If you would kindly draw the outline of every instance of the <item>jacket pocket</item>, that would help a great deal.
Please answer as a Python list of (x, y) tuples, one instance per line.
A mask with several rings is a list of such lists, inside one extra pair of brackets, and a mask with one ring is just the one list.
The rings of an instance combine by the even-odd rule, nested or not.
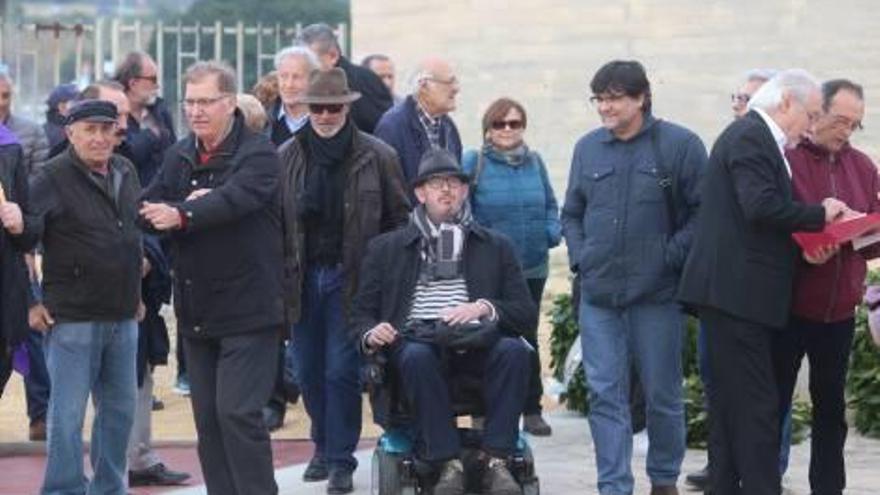
[(642, 203), (661, 203), (665, 202), (664, 192), (660, 184), (660, 174), (659, 170), (653, 162), (641, 162), (637, 164), (633, 178), (633, 190), (637, 202)]
[(583, 171), (582, 176), (585, 191), (587, 198), (588, 208), (612, 208), (616, 199), (617, 194), (615, 190), (614, 169), (613, 164), (609, 162), (596, 163), (588, 164)]

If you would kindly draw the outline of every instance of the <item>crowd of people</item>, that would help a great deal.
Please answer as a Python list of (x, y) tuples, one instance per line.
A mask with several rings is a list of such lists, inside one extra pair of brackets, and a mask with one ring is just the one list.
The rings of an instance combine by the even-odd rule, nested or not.
[[(273, 70), (245, 94), (224, 62), (196, 62), (183, 75), (186, 133), (180, 140), (160, 91), (156, 62), (146, 53), (129, 53), (111, 78), (83, 88), (60, 85), (48, 98), (43, 127), (11, 113), (14, 83), (8, 73), (0, 74), (0, 331), (2, 384), (14, 368), (25, 374), (31, 440), (46, 440), (47, 458), (41, 493), (125, 493), (128, 486), (185, 483), (190, 475), (167, 467), (150, 444), (154, 367), (167, 364), (171, 345), (161, 306), (172, 302), (176, 317), (177, 389), (191, 396), (200, 464), (209, 494), (277, 494), (269, 433), (283, 425), (287, 403), (303, 399), (315, 448), (303, 480), (327, 482), (327, 494), (351, 493), (362, 424), (362, 362), (380, 354), (399, 379), (400, 394), (414, 413), (416, 456), (435, 474), (434, 495), (464, 494), (464, 470), (448, 382), (459, 371), (482, 379), (485, 416), (480, 418), (484, 492), (499, 495), (522, 493), (508, 466), (521, 429), (539, 437), (553, 434), (543, 414), (537, 318), (548, 274), (548, 252), (565, 238), (576, 294), (599, 493), (606, 495), (634, 494), (630, 390), (643, 392), (649, 447), (646, 467), (653, 495), (676, 495), (686, 437), (681, 364), (685, 313), (700, 317), (699, 361), (710, 413), (709, 464), (686, 481), (715, 495), (778, 495), (787, 465), (792, 394), (802, 359), (809, 358), (813, 422), (810, 484), (815, 494), (842, 494), (845, 484), (845, 376), (868, 260), (880, 255), (877, 246), (827, 245), (814, 252), (800, 252), (790, 235), (880, 211), (880, 182), (873, 162), (848, 142), (865, 117), (863, 88), (844, 78), (821, 83), (804, 70), (752, 71), (731, 99), (734, 118), (710, 150), (692, 130), (653, 115), (650, 79), (640, 62), (614, 60), (600, 67), (588, 84), (602, 125), (576, 141), (562, 208), (558, 205), (542, 155), (527, 145), (528, 110), (509, 96), (492, 101), (483, 115), (480, 147), (466, 151), (452, 117), (460, 84), (451, 61), (429, 56), (419, 63), (408, 95), (395, 95), (395, 64), (386, 54), (370, 55), (359, 66), (346, 59), (330, 26), (318, 24), (304, 28), (297, 44), (277, 52)], [(90, 450), (93, 476), (84, 477), (81, 429), (90, 396), (95, 409)]]

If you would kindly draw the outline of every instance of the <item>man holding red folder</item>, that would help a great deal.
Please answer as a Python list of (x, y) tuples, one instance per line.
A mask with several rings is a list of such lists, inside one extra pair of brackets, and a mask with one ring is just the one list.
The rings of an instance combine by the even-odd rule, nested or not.
[[(810, 390), (813, 407), (810, 468), (809, 475), (812, 493), (826, 495), (840, 495), (845, 487), (845, 475), (843, 449), (847, 433), (844, 389), (854, 331), (854, 312), (862, 297), (867, 260), (880, 256), (880, 244), (872, 244), (857, 250), (849, 243), (843, 243), (824, 264), (802, 264), (796, 272), (790, 321), (786, 329), (774, 334), (773, 353), (781, 408), (789, 406), (802, 359), (806, 354), (810, 363)], [(836, 197), (858, 213), (880, 213), (880, 179), (876, 168), (868, 156), (849, 145), (850, 136), (860, 129), (865, 107), (862, 87), (848, 80), (839, 79), (825, 82), (822, 87), (823, 111), (815, 123), (810, 138), (785, 153), (792, 169), (793, 198), (804, 203), (815, 203), (826, 197)]]
[(829, 197), (811, 205), (792, 200), (791, 166), (782, 153), (786, 146), (794, 146), (822, 113), (820, 87), (814, 78), (803, 70), (794, 69), (778, 73), (751, 98), (748, 114), (729, 125), (716, 141), (711, 153), (701, 192), (702, 203), (697, 215), (693, 244), (679, 284), (679, 299), (697, 309), (707, 329), (707, 343), (713, 386), (709, 394), (711, 408), (709, 450), (713, 495), (778, 495), (780, 491), (779, 452), (779, 402), (772, 355), (773, 336), (788, 324), (795, 263), (801, 256), (790, 234), (799, 231), (818, 231), (848, 210), (842, 201)]

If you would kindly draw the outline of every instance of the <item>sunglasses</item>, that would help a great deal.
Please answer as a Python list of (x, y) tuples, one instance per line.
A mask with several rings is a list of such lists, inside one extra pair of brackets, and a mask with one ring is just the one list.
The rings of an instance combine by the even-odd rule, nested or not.
[(339, 113), (343, 110), (344, 104), (309, 104), (308, 106), (309, 112), (318, 115), (322, 114), (326, 112), (331, 114), (335, 114)]
[(502, 121), (495, 121), (491, 123), (492, 130), (502, 130), (506, 128), (512, 130), (519, 130), (524, 128), (524, 124), (522, 120), (506, 120)]

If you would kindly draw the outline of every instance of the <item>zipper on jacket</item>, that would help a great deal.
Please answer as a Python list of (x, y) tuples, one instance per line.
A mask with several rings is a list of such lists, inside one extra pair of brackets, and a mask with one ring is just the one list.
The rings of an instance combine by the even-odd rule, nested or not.
[[(831, 284), (830, 295), (826, 311), (824, 320), (826, 323), (830, 321), (836, 298), (837, 298), (838, 286), (842, 264), (842, 254), (839, 252), (834, 255), (835, 267), (834, 277)], [(830, 166), (828, 167), (831, 190), (831, 196), (835, 198), (838, 196), (834, 172), (834, 167), (836, 167), (836, 162), (835, 155), (831, 154), (829, 157)]]

